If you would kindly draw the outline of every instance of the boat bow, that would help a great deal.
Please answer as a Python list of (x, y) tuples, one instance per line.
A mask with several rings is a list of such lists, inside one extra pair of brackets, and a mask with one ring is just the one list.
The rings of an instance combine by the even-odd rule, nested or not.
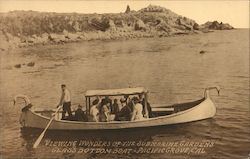
[(205, 99), (210, 98), (210, 90), (215, 90), (213, 89), (217, 90), (218, 96), (220, 95), (220, 87), (219, 86), (215, 86), (213, 87), (209, 87), (205, 88), (204, 93), (204, 97), (207, 98)]

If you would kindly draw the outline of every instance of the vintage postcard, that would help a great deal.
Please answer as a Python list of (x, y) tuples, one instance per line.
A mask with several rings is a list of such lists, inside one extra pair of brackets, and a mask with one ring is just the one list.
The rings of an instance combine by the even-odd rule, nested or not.
[(0, 137), (1, 141), (0, 158), (55, 159), (67, 158), (78, 159), (116, 158), (135, 159), (250, 159), (249, 74), (249, 1), (202, 1), (196, 0), (186, 1), (116, 0), (83, 0), (0, 0), (0, 110), (1, 124)]

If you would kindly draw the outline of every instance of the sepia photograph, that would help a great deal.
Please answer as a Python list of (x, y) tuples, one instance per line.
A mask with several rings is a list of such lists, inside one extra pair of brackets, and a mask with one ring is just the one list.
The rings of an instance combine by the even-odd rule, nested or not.
[(250, 99), (249, 74), (250, 24), (249, 15), (250, 1), (244, 0), (129, 0), (0, 0), (0, 140), (0, 159), (141, 159), (250, 159)]

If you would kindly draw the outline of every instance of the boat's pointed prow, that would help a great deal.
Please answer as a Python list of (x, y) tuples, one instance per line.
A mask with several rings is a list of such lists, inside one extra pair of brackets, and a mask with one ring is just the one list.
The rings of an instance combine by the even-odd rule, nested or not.
[(204, 97), (206, 98), (210, 98), (210, 96), (209, 91), (213, 89), (217, 90), (218, 96), (220, 95), (220, 87), (218, 86), (212, 86), (214, 87), (209, 87), (205, 88), (204, 93)]
[(31, 104), (31, 102), (29, 98), (28, 97), (28, 96), (21, 94), (19, 94), (15, 96), (13, 100), (14, 104), (15, 105), (18, 98), (20, 98), (24, 100), (26, 105)]

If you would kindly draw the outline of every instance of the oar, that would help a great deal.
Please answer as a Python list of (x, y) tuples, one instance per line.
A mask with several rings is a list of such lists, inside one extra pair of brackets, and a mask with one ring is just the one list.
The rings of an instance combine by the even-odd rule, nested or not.
[(59, 106), (52, 117), (44, 130), (40, 135), (36, 141), (33, 146), (33, 148), (37, 148), (44, 136), (46, 131), (52, 122), (55, 117), (55, 114), (60, 110), (62, 106)]

